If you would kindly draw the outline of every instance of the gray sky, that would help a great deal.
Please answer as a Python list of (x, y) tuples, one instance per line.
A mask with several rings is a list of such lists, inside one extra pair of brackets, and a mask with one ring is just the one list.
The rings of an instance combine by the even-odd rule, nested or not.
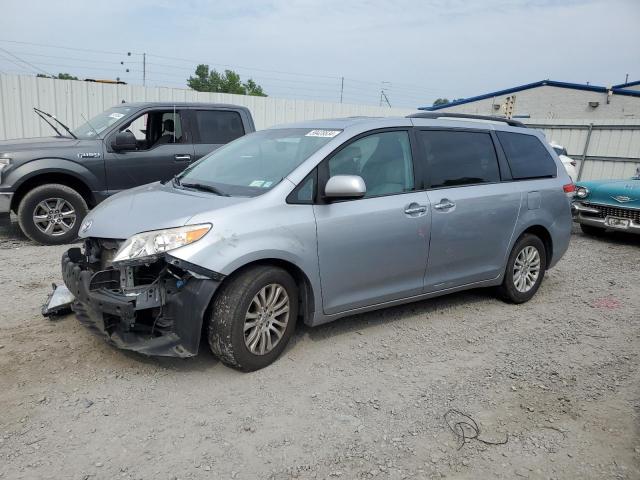
[[(81, 0), (3, 0), (0, 36), (0, 72), (68, 72), (82, 78), (117, 78), (136, 85), (142, 83), (142, 52), (148, 52), (147, 85), (183, 86), (197, 63), (207, 63), (216, 69), (233, 68), (244, 78), (254, 78), (270, 96), (339, 101), (341, 77), (345, 77), (344, 102), (378, 104), (382, 82), (392, 106), (414, 107), (431, 104), (436, 97), (461, 98), (548, 78), (556, 80), (605, 86), (624, 82), (627, 72), (631, 80), (640, 80), (640, 0), (496, 0), (476, 1), (406, 0), (274, 0), (214, 1), (112, 0), (105, 2)], [(89, 51), (63, 49), (56, 46), (93, 50)]]

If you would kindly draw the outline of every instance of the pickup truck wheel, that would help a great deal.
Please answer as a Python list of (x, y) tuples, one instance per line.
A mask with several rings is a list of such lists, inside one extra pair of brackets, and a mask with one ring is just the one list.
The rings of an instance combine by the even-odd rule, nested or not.
[(516, 241), (509, 257), (502, 285), (498, 289), (499, 294), (506, 302), (519, 304), (530, 300), (536, 293), (543, 279), (546, 268), (546, 250), (543, 242), (538, 236), (526, 233)]
[(298, 310), (298, 289), (294, 280), (287, 272), (280, 268), (268, 266), (257, 266), (248, 269), (229, 279), (215, 298), (208, 327), (208, 339), (212, 351), (222, 362), (232, 367), (246, 371), (254, 371), (265, 367), (275, 361), (285, 348), (295, 329)]
[(87, 203), (78, 192), (67, 186), (59, 184), (46, 184), (34, 188), (25, 195), (20, 202), (17, 215), (20, 227), (27, 237), (36, 242), (50, 245), (70, 243), (76, 239), (81, 223), (88, 211)]

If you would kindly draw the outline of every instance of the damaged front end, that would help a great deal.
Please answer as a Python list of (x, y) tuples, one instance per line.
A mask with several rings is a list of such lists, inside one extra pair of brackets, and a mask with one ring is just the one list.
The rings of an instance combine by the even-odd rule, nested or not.
[(83, 248), (71, 248), (62, 256), (62, 271), (64, 282), (76, 299), (72, 307), (80, 322), (88, 326), (95, 332), (106, 336), (109, 342), (120, 348), (136, 351), (148, 355), (187, 357), (197, 354), (204, 316), (213, 295), (224, 276), (173, 257), (167, 253), (150, 258), (113, 263), (113, 258), (123, 242), (109, 239), (86, 238)]

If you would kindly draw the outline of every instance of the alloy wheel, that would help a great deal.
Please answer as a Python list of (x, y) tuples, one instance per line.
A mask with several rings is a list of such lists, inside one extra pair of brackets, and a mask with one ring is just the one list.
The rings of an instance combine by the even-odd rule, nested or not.
[(68, 201), (62, 198), (48, 198), (38, 203), (33, 212), (33, 221), (37, 228), (46, 235), (57, 236), (63, 235), (72, 230), (77, 220), (77, 216), (74, 208)]
[(533, 246), (530, 245), (523, 248), (516, 257), (513, 269), (513, 280), (515, 288), (521, 293), (525, 293), (531, 290), (536, 283), (540, 273), (540, 267), (541, 261), (539, 251)]
[(251, 353), (257, 355), (264, 355), (272, 351), (282, 338), (289, 322), (290, 301), (286, 289), (280, 284), (273, 283), (262, 287), (252, 300), (245, 316), (244, 329), (245, 344)]

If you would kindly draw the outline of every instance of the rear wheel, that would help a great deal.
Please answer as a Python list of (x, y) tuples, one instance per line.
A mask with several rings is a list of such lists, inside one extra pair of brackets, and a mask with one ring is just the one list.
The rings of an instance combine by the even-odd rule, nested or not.
[(531, 299), (537, 291), (543, 279), (546, 268), (546, 250), (544, 244), (540, 238), (532, 234), (523, 234), (515, 244), (509, 257), (502, 285), (498, 289), (500, 296), (506, 301), (512, 303), (523, 303)]
[(27, 193), (20, 202), (17, 214), (20, 227), (24, 234), (32, 240), (39, 243), (52, 245), (70, 243), (77, 238), (80, 225), (88, 211), (87, 203), (78, 192), (67, 186), (59, 184), (48, 184), (36, 187)]
[(597, 227), (592, 225), (580, 224), (580, 227), (583, 233), (587, 235), (594, 236), (603, 236), (606, 232), (607, 231), (603, 228)]
[(294, 331), (298, 312), (298, 289), (292, 277), (282, 269), (270, 266), (256, 266), (248, 269), (229, 279), (215, 298), (208, 328), (208, 339), (212, 352), (225, 364), (246, 371), (258, 370), (272, 363), (282, 353)]

